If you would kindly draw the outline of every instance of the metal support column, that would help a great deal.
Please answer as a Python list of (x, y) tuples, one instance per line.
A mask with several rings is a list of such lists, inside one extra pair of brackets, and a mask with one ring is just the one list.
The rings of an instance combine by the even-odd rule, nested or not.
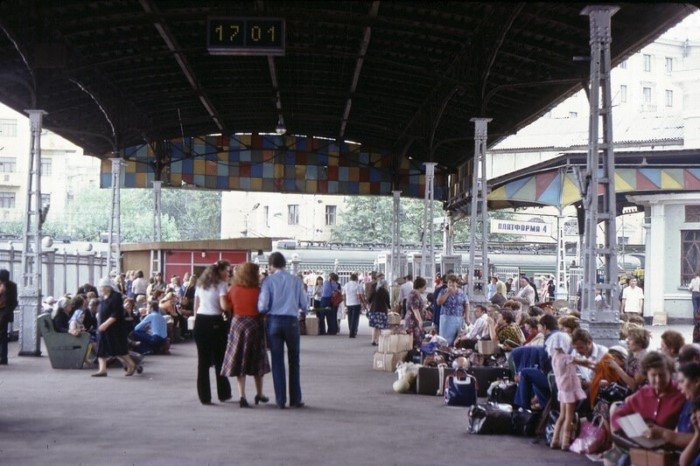
[[(162, 240), (161, 217), (162, 217), (161, 210), (162, 205), (161, 198), (161, 193), (162, 181), (153, 181), (153, 186), (154, 212), (153, 218), (154, 222), (153, 229), (154, 234), (153, 238), (154, 242), (158, 243)], [(161, 272), (161, 250), (150, 250), (150, 277), (157, 272)]]
[[(589, 328), (595, 342), (609, 347), (619, 342), (619, 287), (617, 278), (616, 211), (616, 197), (614, 183), (614, 164), (611, 86), (610, 80), (611, 62), (610, 54), (611, 32), (611, 17), (620, 8), (606, 5), (602, 6), (589, 6), (583, 9), (581, 14), (589, 16), (590, 26), (590, 43), (591, 47), (589, 101), (590, 106), (588, 159), (583, 186), (583, 204), (586, 212), (584, 234), (583, 261), (582, 318)], [(596, 243), (599, 223), (603, 227), (604, 237), (602, 248)], [(604, 268), (603, 283), (596, 283), (599, 260)], [(602, 300), (596, 301), (596, 291), (601, 293)], [(602, 141), (601, 143), (599, 123), (602, 119)]]
[(568, 299), (567, 278), (567, 269), (565, 243), (565, 233), (564, 229), (565, 223), (565, 218), (563, 215), (562, 209), (559, 209), (559, 214), (557, 218), (557, 257), (556, 284), (555, 299)]
[(392, 230), (392, 239), (390, 257), (390, 269), (388, 275), (388, 281), (390, 285), (393, 285), (395, 281), (401, 276), (401, 267), (400, 232), (400, 199), (401, 191), (395, 190), (392, 191), (393, 197)]
[(111, 167), (111, 213), (109, 225), (109, 245), (107, 255), (107, 276), (114, 270), (118, 275), (121, 269), (120, 252), (120, 244), (121, 240), (120, 227), (120, 192), (122, 159), (118, 157), (110, 158), (112, 164)]
[[(434, 224), (433, 217), (434, 213), (433, 209), (434, 197), (434, 173), (436, 162), (425, 162), (425, 186), (423, 235), (422, 242), (420, 276), (426, 279), (428, 288), (432, 289), (433, 280), (435, 273), (434, 246)], [(431, 278), (427, 278), (429, 274)]]
[[(488, 283), (488, 237), (489, 233), (487, 195), (486, 158), (486, 149), (488, 133), (488, 123), (493, 120), (489, 118), (473, 118), (469, 120), (475, 124), (475, 148), (474, 153), (471, 192), (470, 229), (469, 270), (469, 281), (470, 299), (474, 299), (477, 294), (484, 294)], [(477, 239), (477, 228), (480, 221), (481, 225), (481, 237)], [(474, 277), (478, 266), (481, 271), (481, 278)], [(480, 246), (481, 256), (477, 262), (477, 251)], [(479, 284), (481, 289), (479, 292)]]
[[(445, 215), (443, 233), (443, 255), (454, 255), (454, 237), (453, 218), (450, 211), (445, 211)], [(447, 271), (442, 270), (443, 275)]]
[(23, 246), (21, 258), (21, 276), (19, 282), (20, 290), (18, 298), (20, 310), (19, 356), (41, 356), (37, 318), (41, 310), (42, 286), (42, 225), (45, 219), (46, 211), (42, 209), (41, 194), (41, 138), (44, 110), (27, 110), (30, 123), (30, 140), (28, 164), (28, 172), (23, 235)]

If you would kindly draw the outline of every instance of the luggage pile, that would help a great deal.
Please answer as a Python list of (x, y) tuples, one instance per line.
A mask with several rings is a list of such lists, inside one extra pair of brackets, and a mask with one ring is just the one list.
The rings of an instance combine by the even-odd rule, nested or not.
[(381, 371), (394, 372), (398, 363), (403, 362), (406, 358), (408, 351), (412, 349), (413, 343), (412, 336), (405, 333), (394, 333), (391, 331), (383, 331), (379, 338), (378, 349), (373, 358), (373, 369)]

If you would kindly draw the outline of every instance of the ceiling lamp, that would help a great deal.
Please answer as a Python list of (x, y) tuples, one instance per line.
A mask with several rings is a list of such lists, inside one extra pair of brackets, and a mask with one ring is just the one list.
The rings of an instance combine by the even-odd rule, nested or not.
[(281, 135), (285, 134), (287, 130), (286, 129), (282, 115), (280, 115), (278, 121), (277, 125), (275, 130), (276, 134)]

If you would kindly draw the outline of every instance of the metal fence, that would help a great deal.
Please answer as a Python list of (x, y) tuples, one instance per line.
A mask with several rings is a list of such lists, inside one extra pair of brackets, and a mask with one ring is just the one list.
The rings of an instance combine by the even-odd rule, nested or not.
[[(90, 251), (49, 250), (43, 253), (42, 270), (42, 296), (61, 296), (67, 293), (74, 294), (80, 286), (86, 283), (94, 284), (102, 277), (108, 275), (106, 258), (103, 253)], [(10, 246), (0, 249), (0, 268), (4, 268), (10, 271), (11, 279), (21, 285), (21, 251)]]

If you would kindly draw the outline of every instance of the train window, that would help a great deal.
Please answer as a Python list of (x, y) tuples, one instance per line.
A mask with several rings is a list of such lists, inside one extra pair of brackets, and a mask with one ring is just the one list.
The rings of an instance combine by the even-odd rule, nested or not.
[(685, 208), (685, 223), (693, 223), (700, 222), (700, 205), (686, 205)]

